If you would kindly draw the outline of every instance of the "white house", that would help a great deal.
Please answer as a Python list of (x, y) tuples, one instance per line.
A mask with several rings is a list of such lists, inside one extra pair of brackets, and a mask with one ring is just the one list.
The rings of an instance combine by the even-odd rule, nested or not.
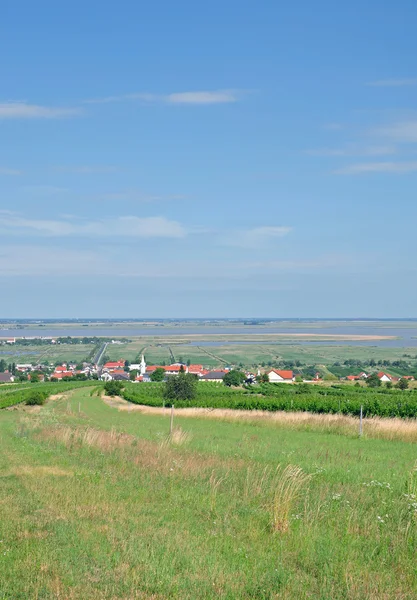
[(284, 382), (289, 383), (294, 381), (295, 379), (293, 371), (289, 370), (280, 370), (272, 369), (267, 373), (269, 381), (273, 383)]

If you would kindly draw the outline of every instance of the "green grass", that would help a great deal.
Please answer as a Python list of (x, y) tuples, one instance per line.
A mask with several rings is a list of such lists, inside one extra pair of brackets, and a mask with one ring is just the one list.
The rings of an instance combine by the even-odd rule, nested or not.
[[(70, 400), (51, 402), (39, 410), (0, 412), (1, 451), (0, 456), (0, 599), (50, 598), (95, 599), (235, 598), (336, 599), (413, 599), (417, 596), (415, 511), (405, 493), (415, 488), (415, 446), (407, 443), (367, 440), (253, 424), (231, 423), (177, 417), (176, 424), (184, 433), (180, 447), (166, 442), (170, 418), (114, 411), (86, 388), (75, 391)], [(283, 470), (288, 464), (300, 467), (311, 479), (301, 482), (298, 494), (292, 494)]]
[(74, 361), (76, 364), (87, 360), (88, 355), (96, 347), (92, 344), (63, 344), (51, 345), (32, 345), (24, 346), (18, 345), (0, 346), (0, 360), (3, 359), (8, 363), (16, 362), (17, 363), (34, 363), (38, 362), (44, 364), (49, 363)]
[[(163, 337), (158, 339), (147, 337), (135, 338), (131, 342), (119, 345), (111, 344), (107, 347), (106, 354), (113, 360), (123, 358), (133, 362), (144, 349), (147, 364), (171, 363), (170, 347), (177, 362), (180, 357), (185, 361), (189, 360), (193, 363), (202, 364), (208, 367), (217, 367), (226, 364), (237, 365), (241, 364), (250, 367), (271, 363), (276, 364), (280, 361), (286, 360), (299, 361), (308, 365), (331, 365), (335, 362), (342, 362), (348, 359), (364, 360), (388, 360), (393, 361), (403, 359), (404, 353), (413, 357), (417, 356), (417, 349), (413, 348), (341, 345), (327, 345), (323, 342), (306, 345), (282, 341), (274, 343), (258, 343), (262, 338), (261, 334), (255, 336), (253, 343), (249, 344), (233, 344), (233, 339), (250, 340), (247, 334), (241, 336), (235, 335), (226, 336), (216, 336), (219, 342), (233, 338), (229, 345), (199, 346), (194, 346), (184, 343), (186, 339)], [(200, 336), (200, 341), (212, 339), (212, 336)]]

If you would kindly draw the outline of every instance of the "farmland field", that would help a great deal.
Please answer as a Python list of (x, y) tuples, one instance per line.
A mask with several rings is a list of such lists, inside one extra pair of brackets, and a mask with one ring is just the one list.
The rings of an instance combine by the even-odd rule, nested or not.
[(95, 347), (93, 344), (58, 344), (56, 345), (27, 345), (29, 346), (14, 345), (0, 346), (0, 360), (4, 359), (7, 363), (11, 362), (22, 363), (39, 363), (72, 362), (77, 363), (85, 361), (89, 354)]
[(0, 598), (147, 599), (179, 598), (310, 599), (416, 598), (417, 580), (415, 569), (416, 535), (416, 445), (404, 442), (361, 438), (314, 429), (307, 431), (263, 421), (234, 422), (176, 416), (174, 436), (168, 440), (169, 416), (116, 410), (91, 393), (95, 388), (82, 388), (40, 408), (0, 411), (1, 452), (0, 457), (0, 573)]

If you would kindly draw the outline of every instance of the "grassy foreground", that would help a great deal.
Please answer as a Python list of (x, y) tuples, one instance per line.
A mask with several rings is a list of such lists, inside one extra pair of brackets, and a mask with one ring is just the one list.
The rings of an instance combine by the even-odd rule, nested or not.
[(303, 431), (261, 423), (228, 422), (177, 416), (173, 438), (168, 440), (169, 412), (161, 416), (114, 410), (84, 387), (39, 409), (22, 408), (0, 412), (0, 599), (109, 599), (218, 598), (411, 599), (417, 597), (416, 549), (417, 473), (415, 469), (417, 447), (410, 443), (357, 438), (316, 431)]

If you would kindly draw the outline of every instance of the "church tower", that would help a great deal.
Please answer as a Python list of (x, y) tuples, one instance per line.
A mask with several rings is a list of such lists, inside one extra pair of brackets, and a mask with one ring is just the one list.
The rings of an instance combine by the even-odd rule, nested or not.
[(140, 374), (141, 376), (145, 375), (146, 371), (146, 364), (143, 353), (142, 355), (140, 365)]

